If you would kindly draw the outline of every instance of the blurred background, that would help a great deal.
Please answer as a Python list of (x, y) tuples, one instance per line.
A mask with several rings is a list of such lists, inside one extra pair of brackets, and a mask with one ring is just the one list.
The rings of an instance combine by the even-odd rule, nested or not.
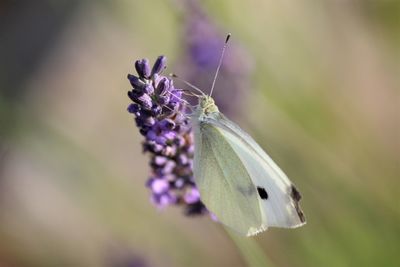
[(185, 217), (180, 208), (173, 207), (159, 211), (149, 201), (150, 193), (144, 185), (149, 173), (148, 156), (141, 153), (141, 137), (130, 114), (126, 110), (129, 100), (125, 93), (131, 88), (126, 73), (134, 73), (134, 60), (146, 57), (153, 62), (159, 54), (167, 55), (169, 64), (167, 72), (174, 72), (203, 88), (209, 88), (224, 37), (230, 31), (232, 36), (215, 93), (217, 102), (229, 116), (250, 133), (282, 168), (303, 193), (302, 206), (308, 221), (307, 226), (294, 230), (272, 229), (254, 238), (273, 266), (399, 266), (400, 234), (400, 109), (400, 2), (396, 0), (290, 0), (156, 1), (80, 1), (76, 0), (5, 1), (0, 4), (0, 266), (110, 266), (114, 267), (169, 266), (246, 266), (238, 249), (222, 228), (207, 217)]

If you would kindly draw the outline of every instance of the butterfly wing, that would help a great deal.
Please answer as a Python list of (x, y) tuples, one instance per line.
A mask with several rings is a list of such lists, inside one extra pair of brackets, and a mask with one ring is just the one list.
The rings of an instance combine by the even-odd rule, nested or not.
[(250, 235), (255, 233), (264, 229), (261, 211), (256, 189), (244, 163), (234, 150), (224, 135), (220, 128), (212, 124), (204, 123), (199, 123), (194, 125), (195, 133), (195, 143), (194, 176), (201, 195), (201, 199), (208, 209), (215, 214), (220, 222), (238, 232), (244, 235)]
[(202, 123), (214, 126), (220, 133), (244, 166), (254, 185), (257, 191), (257, 199), (261, 208), (262, 224), (268, 226), (291, 228), (299, 227), (305, 223), (305, 218), (299, 204), (301, 196), (294, 185), (282, 171), (259, 145), (246, 133), (238, 126), (232, 122), (220, 113), (215, 113), (209, 117)]

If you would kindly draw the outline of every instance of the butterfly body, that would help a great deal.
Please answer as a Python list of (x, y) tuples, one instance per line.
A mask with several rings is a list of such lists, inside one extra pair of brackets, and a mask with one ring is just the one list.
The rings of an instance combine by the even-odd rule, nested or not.
[(210, 96), (202, 96), (192, 118), (195, 140), (194, 173), (195, 181), (200, 191), (201, 199), (208, 209), (213, 212), (221, 223), (241, 234), (251, 236), (265, 230), (270, 226), (275, 227), (294, 228), (305, 224), (305, 219), (298, 203), (301, 197), (295, 186), (256, 142), (238, 126), (225, 117), (219, 110)]

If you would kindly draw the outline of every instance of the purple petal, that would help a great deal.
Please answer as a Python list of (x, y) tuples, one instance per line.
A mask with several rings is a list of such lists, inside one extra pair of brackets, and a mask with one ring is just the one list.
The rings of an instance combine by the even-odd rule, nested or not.
[(170, 195), (164, 194), (162, 195), (161, 195), (159, 199), (159, 203), (161, 207), (165, 207), (166, 206), (172, 204), (176, 202), (176, 199)]
[(181, 179), (177, 179), (174, 183), (174, 186), (177, 188), (181, 188), (183, 187), (185, 182), (184, 181), (184, 180), (180, 178)]
[(166, 67), (167, 59), (165, 56), (159, 56), (156, 61), (152, 69), (152, 75), (156, 74), (160, 74)]
[(185, 195), (184, 194), (184, 199), (186, 203), (191, 204), (198, 202), (200, 199), (200, 195), (199, 191), (195, 188), (190, 189), (192, 190), (187, 191)]
[(157, 134), (152, 130), (148, 131), (148, 132), (146, 136), (147, 139), (151, 141), (155, 141), (157, 137)]
[(161, 130), (172, 130), (175, 126), (175, 122), (173, 120), (169, 119), (164, 119), (158, 123), (159, 126)]
[(164, 136), (167, 140), (171, 140), (175, 138), (177, 134), (176, 132), (172, 131), (163, 131), (163, 138)]
[(153, 105), (151, 97), (147, 94), (145, 94), (142, 92), (135, 90), (131, 90), (133, 91), (128, 91), (128, 95), (131, 100), (141, 105), (145, 108), (150, 110)]
[(168, 190), (169, 188), (169, 183), (166, 181), (162, 179), (154, 179), (152, 183), (151, 182), (151, 187), (152, 191), (156, 194), (160, 194)]
[(162, 145), (155, 143), (153, 145), (153, 149), (155, 153), (158, 153), (162, 151), (164, 147)]
[(162, 110), (162, 109), (159, 105), (155, 104), (153, 104), (151, 108), (151, 111), (153, 116), (157, 116), (161, 114)]
[(176, 163), (174, 161), (170, 160), (171, 161), (167, 161), (163, 168), (163, 173), (165, 174), (172, 173), (172, 172), (176, 166)]
[(177, 135), (174, 140), (174, 144), (175, 144), (179, 147), (180, 147), (184, 146), (185, 142), (185, 140), (181, 135)]
[(153, 140), (158, 144), (163, 145), (163, 146), (166, 145), (167, 141), (167, 138), (163, 136), (155, 136), (157, 137)]
[(159, 95), (164, 95), (169, 89), (171, 85), (169, 79), (165, 77), (163, 77), (159, 82), (157, 85), (155, 93)]
[(149, 61), (146, 59), (140, 59), (142, 60), (138, 60), (135, 62), (135, 66), (136, 70), (140, 77), (148, 79), (149, 78), (151, 74), (150, 70)]
[(163, 193), (165, 194), (157, 195), (153, 195), (151, 199), (153, 203), (154, 203), (160, 208), (164, 208), (169, 205), (176, 203), (177, 197), (168, 193)]
[(140, 110), (140, 106), (138, 104), (134, 103), (133, 103), (129, 105), (127, 109), (129, 113), (133, 113), (132, 114), (136, 113)]
[(166, 157), (160, 156), (155, 156), (154, 159), (155, 164), (160, 165), (158, 166), (164, 165), (167, 161), (168, 159)]
[(131, 84), (134, 88), (141, 88), (145, 86), (145, 83), (141, 81), (138, 77), (134, 76), (135, 75), (128, 74), (127, 78), (128, 78)]
[(154, 89), (152, 85), (148, 84), (146, 84), (143, 89), (143, 92), (147, 94), (152, 95), (154, 93)]
[(146, 126), (153, 126), (155, 123), (155, 119), (152, 117), (143, 117), (143, 125)]
[(179, 155), (177, 160), (180, 164), (185, 165), (189, 163), (189, 161), (188, 157), (184, 154), (181, 154)]
[[(159, 105), (163, 106), (167, 104), (168, 103), (170, 99), (169, 96), (165, 95), (163, 96), (159, 96), (157, 100), (157, 101), (159, 104)], [(170, 111), (169, 109), (168, 112)]]

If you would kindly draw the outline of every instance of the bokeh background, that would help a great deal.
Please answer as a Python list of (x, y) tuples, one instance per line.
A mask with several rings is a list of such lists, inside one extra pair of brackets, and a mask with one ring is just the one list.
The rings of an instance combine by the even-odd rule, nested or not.
[[(0, 266), (110, 266), (114, 267), (167, 266), (246, 266), (245, 261), (238, 248), (222, 228), (207, 217), (185, 217), (180, 208), (156, 209), (149, 201), (149, 193), (144, 184), (148, 176), (147, 157), (141, 153), (141, 138), (127, 109), (129, 101), (125, 93), (131, 88), (125, 74), (134, 72), (133, 61), (145, 57), (153, 61), (161, 53), (169, 59), (169, 70), (202, 87), (209, 87), (224, 36), (229, 31), (232, 35), (222, 73), (216, 88), (217, 103), (261, 144), (296, 184), (303, 194), (302, 206), (308, 219), (307, 226), (294, 230), (271, 229), (254, 239), (272, 266), (400, 266), (400, 138), (399, 118), (400, 50), (400, 2), (396, 0), (301, 0), (145, 1), (81, 1), (75, 0), (5, 1), (0, 4)], [(195, 55), (200, 50), (200, 59)]]

